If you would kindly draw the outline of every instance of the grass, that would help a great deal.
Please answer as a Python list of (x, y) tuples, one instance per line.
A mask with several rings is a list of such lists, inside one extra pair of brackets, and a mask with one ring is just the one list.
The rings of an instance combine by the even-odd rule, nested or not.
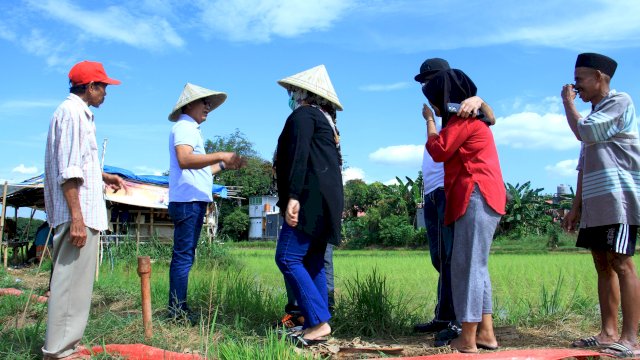
[[(198, 249), (198, 258), (191, 272), (188, 297), (191, 306), (200, 312), (203, 320), (199, 326), (193, 327), (164, 320), (168, 291), (169, 246), (150, 242), (137, 249), (140, 255), (149, 255), (153, 259), (151, 283), (154, 335), (146, 344), (181, 353), (187, 350), (219, 359), (309, 359), (311, 354), (297, 352), (269, 329), (269, 325), (281, 316), (286, 300), (282, 277), (275, 264), (273, 243), (255, 243), (249, 246), (236, 243), (201, 245)], [(431, 318), (435, 302), (437, 274), (431, 266), (428, 252), (420, 250), (339, 250), (335, 251), (336, 294), (337, 300), (335, 317), (332, 321), (335, 336), (346, 339), (357, 337), (395, 338), (409, 333), (413, 323)], [(521, 254), (503, 250), (514, 240), (504, 239), (495, 244), (498, 251), (490, 256), (490, 272), (492, 277), (496, 326), (536, 328), (574, 326), (581, 334), (596, 329), (599, 321), (595, 273), (590, 254), (560, 252)], [(135, 244), (123, 244), (110, 250), (102, 265), (99, 280), (95, 285), (92, 310), (83, 343), (92, 346), (114, 343), (144, 343)], [(26, 326), (19, 328), (15, 326), (26, 302), (26, 296), (0, 298), (0, 359), (39, 359), (45, 330), (46, 308), (43, 304), (32, 304), (29, 309)], [(16, 281), (11, 272), (0, 270), (0, 287), (19, 287), (29, 291), (29, 283)], [(35, 269), (24, 270), (24, 277), (34, 277)], [(42, 294), (44, 287), (38, 286), (35, 291)]]

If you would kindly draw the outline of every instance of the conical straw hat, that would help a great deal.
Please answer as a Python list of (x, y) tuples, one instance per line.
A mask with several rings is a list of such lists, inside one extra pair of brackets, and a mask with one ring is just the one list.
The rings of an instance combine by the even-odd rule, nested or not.
[(324, 98), (334, 104), (337, 110), (343, 111), (343, 108), (339, 101), (326, 69), (324, 65), (320, 65), (315, 67), (277, 81), (278, 84), (291, 91), (291, 86), (300, 88), (311, 92)]
[(222, 104), (227, 99), (227, 94), (225, 93), (207, 89), (187, 82), (176, 104), (170, 114), (168, 118), (171, 121), (176, 121), (181, 113), (182, 107), (196, 100), (204, 98), (208, 98), (212, 105), (210, 111), (212, 111)]

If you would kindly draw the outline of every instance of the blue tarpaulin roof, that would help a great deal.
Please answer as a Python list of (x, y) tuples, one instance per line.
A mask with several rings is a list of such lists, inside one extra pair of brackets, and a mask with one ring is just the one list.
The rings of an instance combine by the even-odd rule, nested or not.
[[(9, 184), (7, 190), (7, 205), (17, 207), (29, 207), (44, 208), (44, 195), (43, 191), (44, 185), (44, 173), (37, 176), (23, 181), (19, 183)], [(167, 187), (169, 186), (168, 176), (146, 175), (138, 175), (126, 169), (105, 165), (103, 170), (107, 173), (116, 174), (130, 181)], [(212, 193), (223, 198), (228, 197), (228, 190), (224, 185), (213, 184), (213, 188)], [(2, 192), (3, 188), (0, 183), (0, 202), (2, 199)]]
[[(104, 171), (111, 174), (116, 174), (122, 177), (136, 182), (152, 184), (164, 186), (169, 186), (169, 181), (168, 176), (148, 175), (137, 175), (130, 171), (125, 169), (107, 165), (104, 166)], [(225, 186), (216, 184), (213, 184), (213, 191), (212, 193), (221, 197), (226, 198), (227, 196), (227, 190)]]

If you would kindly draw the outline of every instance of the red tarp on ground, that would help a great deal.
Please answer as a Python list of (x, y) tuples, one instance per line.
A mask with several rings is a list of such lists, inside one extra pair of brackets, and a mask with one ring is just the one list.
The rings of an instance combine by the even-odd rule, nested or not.
[[(19, 296), (23, 294), (23, 291), (13, 288), (0, 288), (0, 296), (6, 295)], [(43, 303), (48, 301), (48, 297), (42, 296), (32, 295), (32, 299), (33, 299), (38, 302)]]
[[(99, 354), (104, 352), (108, 354), (120, 356), (128, 360), (204, 360), (205, 358), (195, 354), (190, 354), (178, 353), (156, 348), (142, 344), (112, 344), (103, 346), (95, 346), (90, 350), (95, 354)], [(82, 354), (91, 355), (90, 351), (87, 348), (77, 352)]]
[(462, 359), (477, 360), (559, 360), (571, 358), (581, 360), (591, 358), (599, 359), (601, 355), (605, 359), (610, 359), (606, 355), (594, 351), (581, 349), (527, 349), (523, 350), (514, 350), (495, 352), (486, 352), (478, 354), (466, 354), (458, 353), (402, 358), (386, 359), (389, 360), (444, 360)]

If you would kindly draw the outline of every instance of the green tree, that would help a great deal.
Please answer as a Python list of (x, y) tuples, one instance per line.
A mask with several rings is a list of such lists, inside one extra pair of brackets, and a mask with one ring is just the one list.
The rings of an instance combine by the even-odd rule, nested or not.
[(507, 202), (506, 209), (506, 213), (501, 220), (501, 231), (508, 234), (513, 237), (520, 237), (534, 234), (537, 235), (545, 234), (552, 220), (548, 210), (552, 207), (547, 202), (545, 197), (539, 193), (544, 189), (542, 188), (532, 189), (529, 181), (521, 185), (518, 183), (514, 185), (507, 183), (506, 188), (508, 195), (511, 199)]
[(247, 139), (245, 134), (238, 129), (236, 129), (233, 133), (226, 136), (216, 136), (213, 140), (207, 139), (205, 142), (205, 153), (222, 152), (235, 152), (240, 155), (246, 157), (259, 157), (258, 153), (253, 147), (253, 143)]
[[(254, 147), (253, 143), (247, 139), (243, 133), (236, 129), (232, 134), (225, 136), (218, 136), (211, 140), (206, 140), (205, 145), (205, 150), (207, 153), (220, 152), (235, 152), (247, 159), (247, 166), (242, 169), (230, 171), (222, 171), (216, 175), (215, 182), (224, 185), (241, 187), (241, 196), (247, 199), (252, 196), (259, 196), (274, 193), (272, 182), (272, 163), (260, 157)], [(243, 204), (247, 204), (247, 200), (243, 200)]]
[(402, 195), (407, 206), (408, 217), (409, 223), (413, 225), (416, 214), (418, 204), (422, 203), (423, 197), (422, 171), (420, 171), (415, 181), (408, 177), (405, 177), (406, 181), (407, 182), (403, 182), (399, 177), (396, 177), (396, 181), (397, 181), (401, 191), (402, 191)]
[(354, 179), (347, 181), (344, 187), (344, 207), (347, 217), (356, 218), (359, 211), (365, 211), (370, 206), (368, 199), (369, 186), (361, 179)]
[[(245, 239), (249, 221), (247, 206), (237, 207), (241, 205), (248, 205), (248, 198), (254, 196), (260, 196), (268, 194), (274, 194), (275, 190), (272, 181), (272, 162), (260, 157), (254, 148), (254, 144), (242, 133), (237, 129), (232, 133), (225, 136), (217, 136), (212, 140), (205, 140), (205, 149), (206, 153), (221, 152), (234, 152), (246, 158), (248, 164), (244, 169), (223, 171), (216, 174), (214, 182), (222, 185), (239, 187), (239, 194), (243, 199), (239, 201), (221, 201), (219, 208), (221, 222), (220, 231), (238, 239)], [(246, 214), (247, 229), (242, 229), (239, 212), (243, 210)], [(229, 225), (232, 229), (224, 229)]]
[(223, 219), (223, 228), (222, 232), (230, 237), (235, 240), (246, 240), (248, 236), (248, 232), (249, 226), (250, 221), (248, 213), (248, 208), (245, 206), (241, 206), (235, 208), (232, 212), (226, 215)]

